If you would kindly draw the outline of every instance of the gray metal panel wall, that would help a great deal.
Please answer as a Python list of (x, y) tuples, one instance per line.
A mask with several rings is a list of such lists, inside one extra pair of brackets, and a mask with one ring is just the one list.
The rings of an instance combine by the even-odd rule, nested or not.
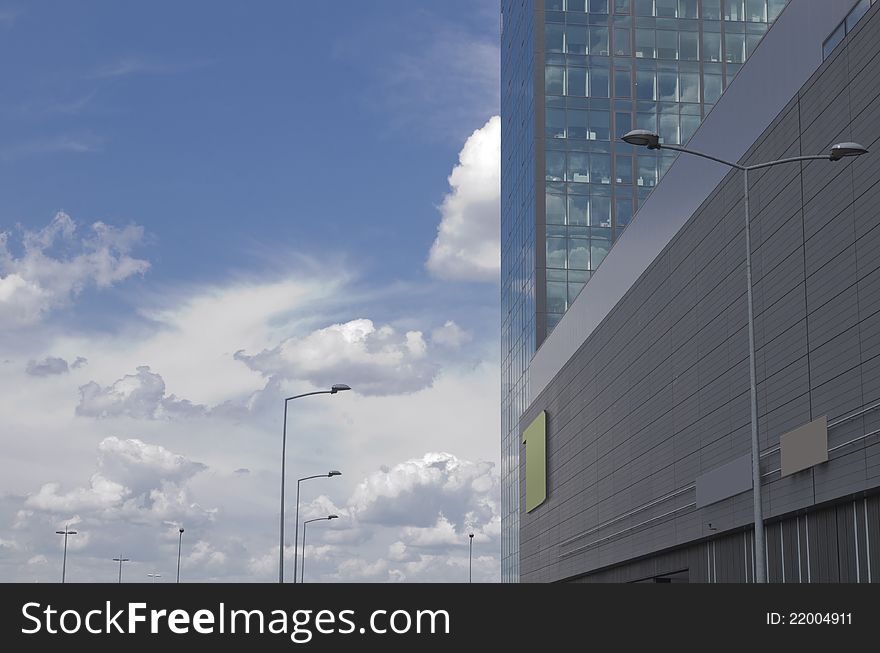
[[(548, 410), (548, 502), (521, 518), (521, 579), (542, 582), (566, 579), (749, 525), (753, 516), (749, 492), (696, 510), (693, 484), (697, 476), (750, 451), (742, 184), (739, 172), (726, 177), (522, 416), (525, 425), (541, 410)], [(880, 486), (880, 436), (862, 437), (880, 428), (880, 410), (869, 411), (835, 426), (833, 421), (880, 400), (880, 183), (880, 5), (875, 7), (792, 99), (744, 157), (748, 162), (823, 151), (836, 141), (858, 140), (876, 153), (838, 164), (822, 161), (765, 169), (751, 176), (758, 391), (765, 515), (768, 519)], [(823, 415), (829, 418), (829, 462), (781, 479), (779, 475), (779, 435)], [(816, 539), (818, 578), (851, 578), (853, 569), (821, 563), (830, 538), (830, 521), (803, 536)], [(791, 562), (780, 553), (770, 563), (780, 573)]]

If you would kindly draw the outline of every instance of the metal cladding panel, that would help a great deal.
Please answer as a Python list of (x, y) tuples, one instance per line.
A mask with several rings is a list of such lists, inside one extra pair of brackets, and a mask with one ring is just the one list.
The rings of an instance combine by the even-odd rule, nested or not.
[(827, 418), (824, 416), (785, 434), (780, 437), (781, 459), (781, 476), (786, 476), (828, 461), (828, 439)]

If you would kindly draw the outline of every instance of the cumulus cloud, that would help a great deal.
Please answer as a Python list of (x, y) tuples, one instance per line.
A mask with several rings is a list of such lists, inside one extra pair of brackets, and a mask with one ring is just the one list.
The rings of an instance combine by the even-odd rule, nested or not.
[(33, 360), (28, 362), (26, 369), (26, 373), (32, 376), (42, 377), (67, 373), (69, 370), (69, 365), (65, 359), (58, 357), (49, 356), (39, 361)]
[(413, 330), (402, 333), (388, 325), (376, 326), (370, 319), (357, 319), (316, 330), (305, 336), (286, 339), (277, 346), (249, 356), (243, 351), (236, 352), (235, 358), (267, 377), (303, 379), (323, 388), (343, 380), (363, 395), (383, 395), (413, 392), (431, 385), (438, 367), (427, 358), (427, 344), (421, 331)]
[(449, 320), (441, 327), (435, 328), (431, 334), (431, 341), (435, 344), (454, 350), (459, 348), (472, 340), (472, 335), (460, 327), (453, 321)]
[(89, 286), (107, 288), (132, 276), (145, 273), (149, 267), (149, 262), (130, 256), (131, 250), (143, 240), (143, 228), (135, 225), (118, 228), (99, 222), (92, 223), (88, 236), (79, 237), (77, 225), (67, 213), (59, 212), (48, 226), (38, 231), (24, 230), (21, 239), (21, 255), (16, 255), (10, 247), (10, 232), (0, 232), (0, 326), (22, 326), (37, 323), (51, 311), (67, 304)]
[(184, 519), (195, 521), (210, 519), (214, 511), (204, 509), (189, 499), (186, 484), (192, 477), (206, 469), (205, 465), (174, 453), (159, 445), (149, 444), (137, 439), (121, 439), (109, 436), (99, 443), (97, 471), (90, 478), (87, 486), (75, 488), (65, 492), (58, 483), (46, 483), (36, 492), (27, 497), (25, 504), (29, 509), (55, 513), (82, 513), (86, 516), (106, 520), (124, 519), (133, 520), (180, 521)]
[(436, 238), (431, 248), (426, 265), (431, 274), (441, 279), (490, 282), (498, 280), (500, 272), (500, 165), (501, 121), (499, 116), (495, 116), (469, 137), (459, 155), (459, 161), (448, 179), (451, 189), (440, 205), (441, 218)]
[(440, 517), (464, 527), (466, 522), (489, 522), (498, 511), (497, 501), (498, 479), (492, 463), (466, 461), (448, 453), (427, 453), (422, 458), (408, 460), (389, 469), (380, 470), (370, 475), (356, 487), (348, 506), (360, 521), (385, 525), (411, 526), (421, 528), (436, 527)]
[(135, 374), (124, 376), (109, 386), (103, 387), (93, 381), (80, 387), (80, 401), (76, 409), (76, 415), (99, 418), (105, 418), (125, 416), (137, 419), (155, 419), (164, 417), (181, 416), (185, 417), (204, 415), (208, 410), (205, 406), (194, 404), (187, 400), (178, 399), (175, 395), (166, 395), (165, 383), (161, 375), (151, 371), (150, 366), (138, 366)]

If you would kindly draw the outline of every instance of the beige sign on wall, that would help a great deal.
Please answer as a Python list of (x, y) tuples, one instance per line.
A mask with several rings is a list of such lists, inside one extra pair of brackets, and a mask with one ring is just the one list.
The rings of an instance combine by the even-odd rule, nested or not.
[(781, 467), (781, 476), (789, 475), (827, 461), (828, 455), (827, 417), (823, 416), (807, 424), (782, 435), (780, 439)]

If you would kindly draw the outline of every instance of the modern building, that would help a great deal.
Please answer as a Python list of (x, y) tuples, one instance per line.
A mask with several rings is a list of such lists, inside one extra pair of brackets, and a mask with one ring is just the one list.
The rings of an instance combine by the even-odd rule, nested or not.
[[(701, 159), (638, 149), (612, 140), (635, 127), (658, 133), (667, 145), (688, 142), (688, 147), (745, 164), (828, 151), (838, 141), (859, 141), (879, 156), (789, 164), (752, 173), (750, 199), (760, 463), (769, 580), (774, 581), (877, 581), (880, 571), (880, 268), (880, 41), (880, 9), (869, 0), (795, 0), (791, 2), (618, 2), (578, 3), (502, 1), (502, 331), (503, 581), (752, 581), (754, 574), (748, 345), (742, 174)], [(579, 93), (582, 67), (591, 93), (593, 79), (608, 80), (609, 98), (567, 95), (573, 75)], [(587, 43), (583, 53), (569, 52), (569, 26), (586, 25)], [(611, 43), (592, 52), (592, 28), (605, 27)], [(630, 78), (628, 96), (617, 92), (617, 69)], [(632, 56), (615, 45), (629, 34)], [(717, 33), (721, 61), (713, 61)]]
[(636, 127), (658, 132), (667, 144), (687, 142), (786, 4), (787, 0), (502, 0), (502, 352), (502, 461), (503, 513), (502, 578), (507, 581), (518, 580), (519, 482), (519, 418), (526, 406), (529, 360), (591, 277), (635, 212), (674, 161), (674, 152), (637, 151), (612, 137)]

